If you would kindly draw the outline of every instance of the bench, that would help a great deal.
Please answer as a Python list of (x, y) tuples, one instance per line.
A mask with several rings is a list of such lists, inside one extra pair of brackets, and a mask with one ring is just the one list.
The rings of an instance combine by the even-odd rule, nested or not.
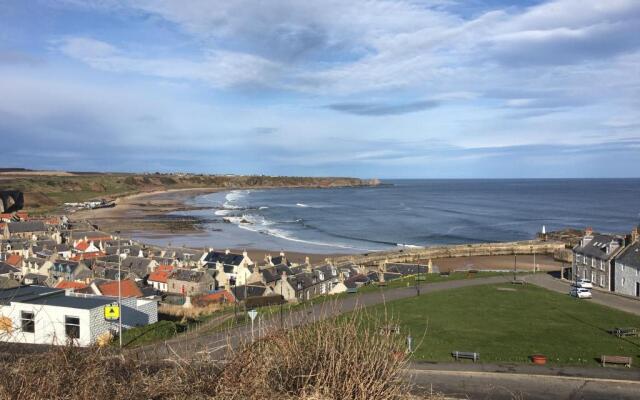
[(347, 293), (356, 293), (358, 292), (358, 288), (356, 287), (348, 287), (347, 289)]
[(624, 328), (617, 327), (613, 329), (608, 331), (609, 333), (618, 337), (628, 337), (639, 336), (639, 333), (637, 328), (630, 328), (632, 327)]
[(603, 367), (608, 363), (609, 364), (613, 364), (624, 365), (629, 368), (631, 367), (632, 361), (632, 357), (624, 356), (614, 356), (602, 355), (600, 359)]
[(522, 279), (514, 279), (510, 282), (513, 284), (521, 285), (525, 285), (526, 283), (526, 281)]
[(380, 333), (381, 335), (392, 334), (400, 334), (400, 326), (397, 324), (390, 324), (392, 325), (387, 325), (380, 328)]
[(457, 360), (455, 361), (457, 361), (461, 359), (470, 359), (474, 361), (475, 362), (479, 360), (480, 358), (480, 354), (476, 352), (469, 352), (455, 351), (450, 354)]

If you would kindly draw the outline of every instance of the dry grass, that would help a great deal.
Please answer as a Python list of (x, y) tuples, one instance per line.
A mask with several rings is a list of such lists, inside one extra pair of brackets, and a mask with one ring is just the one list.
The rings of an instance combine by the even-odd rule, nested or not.
[(178, 305), (173, 305), (161, 304), (158, 310), (159, 313), (169, 315), (175, 317), (192, 320), (198, 319), (201, 317), (209, 315), (215, 312), (219, 311), (224, 308), (224, 305), (215, 303), (213, 303), (206, 306), (198, 307), (194, 306), (190, 308), (184, 308)]
[(406, 363), (403, 341), (397, 336), (381, 333), (356, 313), (353, 317), (337, 320), (328, 320), (285, 331), (272, 332), (254, 343), (246, 343), (230, 353), (223, 367), (211, 360), (158, 362), (146, 362), (119, 356), (112, 350), (61, 348), (37, 355), (24, 356), (15, 360), (7, 360), (0, 365), (0, 398), (13, 400), (60, 399), (70, 400), (91, 399), (104, 400), (171, 399), (266, 399), (271, 398), (317, 400), (383, 400), (408, 399), (408, 389), (402, 378)]

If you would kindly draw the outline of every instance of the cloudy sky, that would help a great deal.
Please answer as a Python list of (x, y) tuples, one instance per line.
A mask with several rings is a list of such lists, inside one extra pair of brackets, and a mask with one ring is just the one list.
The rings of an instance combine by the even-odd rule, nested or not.
[(254, 1), (168, 0), (4, 0), (0, 2), (0, 166), (46, 169), (131, 171), (176, 171), (419, 178), (478, 177), (640, 177), (640, 0), (559, 0), (555, 1), (445, 0)]

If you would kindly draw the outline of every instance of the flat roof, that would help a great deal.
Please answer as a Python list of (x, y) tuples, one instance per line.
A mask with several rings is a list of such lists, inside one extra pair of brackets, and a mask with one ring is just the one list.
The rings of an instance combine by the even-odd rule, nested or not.
[(61, 295), (57, 295), (44, 297), (31, 300), (23, 301), (24, 303), (31, 304), (46, 305), (69, 308), (82, 309), (92, 309), (105, 306), (114, 302), (115, 301), (102, 298), (66, 296), (63, 294)]
[(64, 294), (64, 291), (59, 289), (44, 286), (34, 285), (24, 285), (13, 288), (3, 289), (0, 290), (0, 304), (8, 305), (11, 301), (25, 301), (36, 298), (53, 295), (58, 292)]

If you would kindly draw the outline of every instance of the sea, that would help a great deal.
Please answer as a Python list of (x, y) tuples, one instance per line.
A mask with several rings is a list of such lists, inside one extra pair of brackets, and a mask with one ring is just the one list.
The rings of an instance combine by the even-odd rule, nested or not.
[(272, 251), (284, 250), (320, 254), (356, 253), (447, 244), (457, 244), (525, 240), (534, 238), (543, 228), (547, 231), (592, 226), (596, 231), (625, 233), (640, 223), (640, 179), (538, 179), (516, 180), (457, 180), (385, 180), (380, 186), (312, 189), (235, 190), (197, 196), (188, 200), (187, 204), (199, 209), (173, 213), (199, 218), (202, 232), (159, 237), (147, 236), (138, 239), (162, 245), (185, 245), (195, 247), (262, 249)]

